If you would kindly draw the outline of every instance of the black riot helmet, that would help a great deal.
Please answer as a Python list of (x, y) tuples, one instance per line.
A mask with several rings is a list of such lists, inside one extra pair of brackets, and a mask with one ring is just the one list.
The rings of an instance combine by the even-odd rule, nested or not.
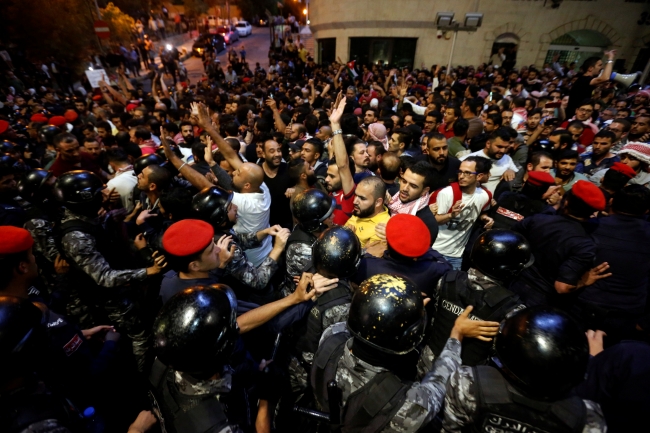
[(206, 378), (211, 376), (227, 363), (239, 334), (236, 318), (237, 301), (233, 291), (227, 285), (215, 284), (208, 287), (202, 286), (191, 287), (176, 294), (163, 306), (154, 323), (153, 331), (155, 352), (160, 361), (177, 371), (184, 372), (198, 378)]
[(143, 155), (139, 157), (134, 161), (133, 165), (133, 169), (136, 176), (140, 174), (147, 166), (154, 165), (159, 165), (163, 163), (164, 159), (160, 158), (157, 154), (148, 154), (147, 155)]
[(63, 132), (59, 127), (52, 125), (45, 125), (39, 130), (39, 134), (41, 141), (50, 145), (54, 145), (54, 137), (59, 134)]
[(46, 192), (47, 188), (45, 186), (49, 180), (53, 177), (53, 174), (43, 169), (36, 169), (31, 171), (18, 182), (18, 189), (20, 196), (28, 200), (38, 199), (45, 200), (49, 194)]
[(43, 335), (40, 326), (42, 319), (42, 311), (29, 300), (8, 296), (0, 296), (0, 379), (3, 383), (6, 378), (11, 377), (16, 373), (28, 371), (37, 357), (35, 353), (42, 342)]
[[(167, 161), (168, 159), (165, 154), (163, 145), (161, 146), (156, 149), (155, 154), (160, 157), (163, 161)], [(171, 144), (170, 147), (173, 152), (177, 156), (182, 159), (183, 155), (179, 147), (175, 144)]]
[(95, 174), (91, 172), (82, 170), (77, 170), (65, 173), (58, 178), (54, 186), (53, 193), (56, 199), (73, 212), (90, 217), (95, 217), (101, 206), (103, 199), (101, 191), (105, 188), (101, 179)]
[(499, 229), (489, 230), (480, 235), (474, 244), (471, 253), (471, 262), (473, 267), (489, 277), (502, 282), (510, 280), (515, 277), (523, 270), (531, 265), (534, 261), (530, 245), (526, 239), (520, 234), (514, 231)]
[(3, 140), (0, 144), (0, 153), (4, 154), (5, 155), (9, 155), (13, 154), (16, 146), (16, 144), (12, 142), (7, 140)]
[(215, 229), (221, 227), (228, 218), (228, 209), (233, 197), (233, 193), (219, 187), (207, 187), (195, 195), (192, 201), (192, 209), (198, 218), (211, 224)]
[(504, 376), (514, 387), (533, 398), (547, 400), (555, 400), (562, 397), (584, 379), (589, 357), (588, 343), (585, 335), (578, 325), (565, 313), (549, 306), (538, 306), (522, 310), (504, 321), (495, 341), (496, 354), (493, 360)]
[(325, 230), (318, 238), (312, 246), (312, 261), (317, 272), (327, 278), (350, 278), (357, 270), (361, 256), (361, 246), (358, 238), (351, 229), (341, 226), (336, 226)]
[(300, 225), (302, 229), (308, 232), (312, 232), (318, 230), (324, 221), (331, 216), (336, 206), (335, 198), (320, 190), (311, 188), (304, 191), (296, 195), (293, 200), (291, 207), (292, 213)]
[(386, 274), (377, 274), (362, 282), (352, 299), (347, 324), (348, 328), (354, 337), (382, 352), (398, 355), (404, 355), (413, 350), (423, 339), (427, 324), (427, 319), (422, 296), (413, 283), (403, 277)]

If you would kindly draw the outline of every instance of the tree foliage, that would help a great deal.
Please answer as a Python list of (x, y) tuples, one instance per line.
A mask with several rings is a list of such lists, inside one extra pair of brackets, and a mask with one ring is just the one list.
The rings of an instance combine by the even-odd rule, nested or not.
[(71, 67), (81, 65), (82, 60), (86, 58), (90, 52), (99, 49), (93, 26), (94, 17), (86, 0), (3, 0), (2, 14), (0, 12), (0, 38), (4, 43), (14, 44), (22, 50), (28, 59), (35, 60), (45, 60), (52, 56), (58, 61)]
[(208, 12), (208, 6), (204, 0), (183, 0), (184, 7), (185, 11), (185, 16), (188, 18), (195, 18), (202, 14)]
[(124, 13), (111, 2), (103, 10), (101, 8), (102, 20), (106, 21), (111, 32), (111, 41), (121, 43), (129, 43), (132, 38), (132, 29), (135, 23), (134, 19), (130, 16)]

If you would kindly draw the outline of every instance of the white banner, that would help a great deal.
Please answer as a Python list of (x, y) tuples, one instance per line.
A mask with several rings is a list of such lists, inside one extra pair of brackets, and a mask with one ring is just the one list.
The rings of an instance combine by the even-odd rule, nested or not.
[(105, 70), (101, 69), (96, 69), (92, 70), (86, 70), (85, 72), (90, 83), (93, 88), (98, 88), (100, 87), (98, 83), (100, 81), (104, 81), (107, 83), (109, 83), (108, 75), (106, 74)]

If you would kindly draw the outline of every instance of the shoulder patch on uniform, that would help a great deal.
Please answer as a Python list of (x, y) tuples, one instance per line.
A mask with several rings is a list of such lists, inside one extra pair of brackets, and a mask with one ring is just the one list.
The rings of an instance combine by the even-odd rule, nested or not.
[(70, 341), (63, 346), (63, 349), (66, 355), (66, 356), (70, 356), (76, 352), (83, 342), (79, 335), (75, 334)]

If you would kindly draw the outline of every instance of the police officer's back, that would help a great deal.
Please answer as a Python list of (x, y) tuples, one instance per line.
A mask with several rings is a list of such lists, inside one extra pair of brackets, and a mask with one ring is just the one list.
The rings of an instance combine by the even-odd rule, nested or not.
[(297, 222), (287, 242), (286, 253), (286, 272), (282, 290), (285, 295), (295, 290), (294, 277), (299, 276), (311, 259), (312, 247), (317, 238), (328, 226), (336, 206), (335, 199), (319, 189), (311, 188), (296, 195), (291, 203), (291, 211), (294, 218)]
[(343, 400), (342, 423), (345, 428), (364, 427), (366, 432), (415, 432), (428, 423), (440, 409), (444, 396), (444, 388), (450, 374), (460, 366), (460, 341), (469, 328), (476, 326), (488, 326), (494, 336), (498, 327), (498, 323), (467, 320), (467, 314), (462, 315), (454, 328), (442, 354), (437, 360), (433, 368), (420, 383), (414, 383), (417, 358), (416, 348), (422, 341), (427, 323), (422, 296), (412, 283), (400, 277), (380, 273), (363, 282), (354, 294), (347, 323), (338, 323), (329, 328), (324, 334), (314, 360), (311, 377), (311, 381), (315, 396), (322, 410), (339, 410), (329, 405), (327, 385), (335, 379)]
[[(150, 374), (150, 382), (154, 389), (155, 407), (166, 430), (171, 433), (237, 432), (242, 431), (229, 420), (228, 397), (232, 387), (232, 372), (227, 363), (233, 351), (238, 335), (236, 318), (237, 302), (234, 294), (227, 286), (214, 285), (209, 287), (190, 288), (173, 296), (163, 307), (154, 324), (154, 347), (157, 357)], [(231, 402), (232, 409), (236, 408), (237, 402)]]
[(493, 229), (510, 229), (516, 222), (520, 221), (529, 216), (542, 212), (548, 205), (544, 199), (542, 198), (550, 186), (555, 185), (555, 180), (551, 175), (545, 172), (531, 171), (520, 192), (508, 191), (502, 193), (497, 199), (497, 206), (492, 207), (490, 211), (490, 215), (494, 220)]
[(587, 340), (579, 326), (566, 314), (550, 307), (533, 307), (518, 312), (505, 321), (495, 341), (496, 354), (493, 360), (495, 366), (460, 367), (452, 376), (447, 387), (443, 428), (445, 432), (478, 431), (524, 431), (577, 432), (594, 433), (607, 431), (599, 406), (592, 401), (584, 400), (571, 394), (572, 388), (583, 380), (589, 356)]
[(16, 172), (13, 166), (13, 160), (7, 156), (0, 157), (0, 225), (12, 225), (18, 227), (22, 227), (26, 221), (26, 212), (15, 199), (18, 194), (16, 179)]
[[(420, 366), (426, 371), (430, 369), (434, 357), (442, 351), (457, 317), (471, 304), (474, 308), (470, 318), (500, 322), (511, 312), (524, 308), (517, 295), (507, 289), (509, 282), (533, 262), (530, 246), (522, 235), (508, 230), (489, 230), (479, 236), (473, 246), (471, 254), (471, 267), (468, 272), (450, 271), (443, 278), (438, 285), (433, 299), (437, 299), (430, 335), (426, 345), (423, 349)], [(463, 343), (462, 357), (463, 365), (478, 365), (487, 363), (491, 353), (491, 342), (477, 339), (466, 339)]]
[(530, 243), (535, 260), (534, 264), (522, 272), (510, 289), (521, 296), (522, 302), (528, 306), (551, 304), (564, 307), (574, 299), (565, 295), (577, 289), (583, 275), (595, 265), (596, 247), (593, 241), (587, 234), (583, 224), (595, 212), (605, 209), (605, 199), (601, 191), (594, 185), (586, 181), (578, 181), (571, 190), (564, 195), (561, 206), (557, 215), (536, 214), (514, 225), (511, 229), (522, 234)]
[(358, 271), (352, 280), (358, 283), (374, 275), (382, 273), (400, 275), (412, 281), (419, 291), (431, 295), (435, 286), (442, 276), (453, 268), (441, 254), (431, 248), (436, 239), (431, 239), (430, 232), (424, 222), (416, 216), (405, 214), (399, 214), (390, 218), (386, 225), (386, 233), (387, 249), (381, 258), (366, 253), (361, 260)]

